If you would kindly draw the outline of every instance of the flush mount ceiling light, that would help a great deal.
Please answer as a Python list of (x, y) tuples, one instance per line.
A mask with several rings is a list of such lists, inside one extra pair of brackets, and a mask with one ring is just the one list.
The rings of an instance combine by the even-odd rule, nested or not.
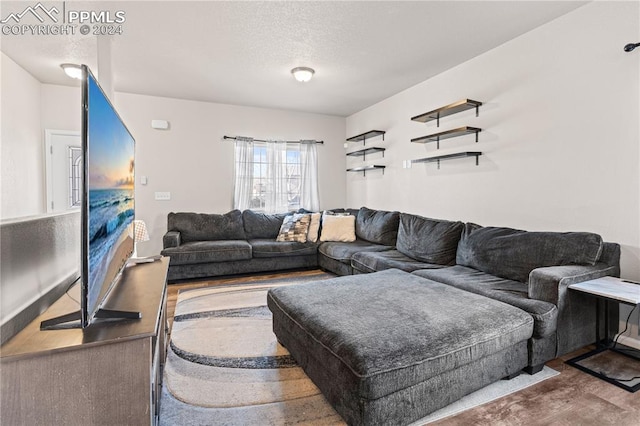
[(312, 68), (306, 67), (296, 67), (291, 70), (291, 72), (295, 79), (300, 82), (307, 82), (311, 79), (315, 72)]
[(82, 70), (81, 66), (77, 64), (68, 63), (64, 63), (59, 66), (63, 69), (67, 76), (68, 76), (75, 79), (82, 79)]

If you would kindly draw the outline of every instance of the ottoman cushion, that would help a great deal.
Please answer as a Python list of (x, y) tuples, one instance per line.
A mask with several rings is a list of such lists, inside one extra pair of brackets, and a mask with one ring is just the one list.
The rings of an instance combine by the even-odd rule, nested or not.
[[(517, 371), (526, 365), (526, 342), (532, 335), (533, 321), (530, 315), (509, 305), (397, 270), (393, 269), (371, 274), (342, 277), (318, 282), (269, 290), (267, 303), (273, 315), (275, 333), (338, 411), (350, 422), (389, 421), (384, 415), (387, 410), (398, 410), (387, 404), (375, 404), (376, 414), (372, 416), (364, 411), (369, 401), (384, 402), (383, 398), (401, 392), (402, 400), (413, 397), (412, 388), (424, 394), (421, 384), (446, 373), (486, 359), (492, 359), (490, 371), (498, 367), (499, 372), (483, 372), (483, 376), (499, 378)], [(428, 400), (409, 404), (418, 406), (403, 420), (420, 417), (435, 409)], [(464, 389), (463, 395), (487, 384), (479, 380), (470, 380), (476, 389)], [(388, 400), (398, 404), (398, 398), (392, 397)], [(404, 406), (401, 411), (413, 410)], [(517, 348), (512, 354), (509, 348)]]

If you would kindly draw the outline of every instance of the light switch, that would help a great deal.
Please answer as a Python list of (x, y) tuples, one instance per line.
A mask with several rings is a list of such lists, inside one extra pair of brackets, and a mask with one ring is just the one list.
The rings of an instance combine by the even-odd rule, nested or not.
[(162, 201), (170, 200), (171, 198), (171, 193), (169, 192), (155, 192), (155, 200), (164, 200)]
[(148, 183), (148, 178), (145, 176), (141, 176), (140, 181), (141, 184), (143, 185), (147, 185)]

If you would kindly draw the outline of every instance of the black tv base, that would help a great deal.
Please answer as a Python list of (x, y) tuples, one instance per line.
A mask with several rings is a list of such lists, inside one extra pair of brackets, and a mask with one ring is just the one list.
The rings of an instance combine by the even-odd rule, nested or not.
[[(40, 330), (52, 330), (76, 328), (81, 328), (81, 311), (77, 311), (47, 320), (41, 322), (40, 326)], [(114, 321), (119, 320), (133, 320), (142, 318), (141, 312), (102, 309), (99, 309), (94, 316), (94, 319)]]

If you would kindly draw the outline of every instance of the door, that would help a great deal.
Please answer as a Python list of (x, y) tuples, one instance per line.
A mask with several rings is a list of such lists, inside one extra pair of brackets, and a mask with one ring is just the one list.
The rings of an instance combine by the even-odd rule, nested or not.
[(82, 157), (80, 131), (52, 130), (46, 129), (45, 134), (45, 153), (47, 208), (47, 213), (58, 213), (73, 209), (80, 208), (82, 176)]

